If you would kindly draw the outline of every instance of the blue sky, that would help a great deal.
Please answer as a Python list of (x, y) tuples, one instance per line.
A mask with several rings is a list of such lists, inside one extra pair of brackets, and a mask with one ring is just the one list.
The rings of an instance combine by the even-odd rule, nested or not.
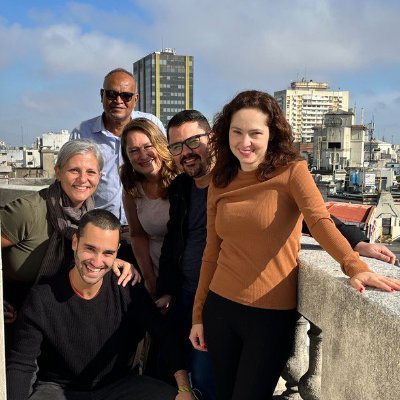
[(186, 54), (195, 56), (194, 107), (204, 113), (210, 118), (239, 91), (252, 88), (272, 92), (285, 89), (293, 79), (302, 78), (328, 82), (332, 89), (350, 90), (350, 105), (355, 106), (359, 118), (364, 107), (365, 123), (374, 118), (377, 138), (400, 143), (400, 23), (400, 2), (393, 0), (283, 0), (248, 0), (244, 2), (234, 2), (230, 0), (127, 0), (118, 2), (104, 1), (18, 1), (4, 3), (0, 11), (0, 139), (12, 145), (28, 144), (44, 132), (72, 129), (81, 121), (100, 114), (101, 106), (98, 93), (104, 75), (116, 66), (132, 70), (132, 62), (163, 47), (174, 47), (178, 54)]

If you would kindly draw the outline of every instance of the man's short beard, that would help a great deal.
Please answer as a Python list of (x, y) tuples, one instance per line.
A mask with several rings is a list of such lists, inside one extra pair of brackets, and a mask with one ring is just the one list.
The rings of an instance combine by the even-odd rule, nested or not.
[[(181, 159), (180, 163), (184, 172), (188, 175), (193, 178), (198, 178), (203, 176), (207, 174), (209, 169), (209, 166), (207, 161), (204, 162), (200, 156), (196, 154), (195, 156), (187, 156)], [(184, 162), (187, 159), (193, 159), (197, 161), (198, 159), (199, 163), (194, 167), (185, 167)]]
[(205, 175), (204, 171), (203, 171), (204, 169), (202, 165), (199, 166), (199, 167), (195, 169), (196, 170), (190, 169), (188, 172), (184, 167), (184, 172), (188, 175), (193, 178), (197, 178), (202, 176)]
[(193, 178), (199, 178), (207, 174), (209, 170), (209, 166), (201, 162), (196, 169), (191, 168), (188, 172), (184, 167), (183, 169), (186, 174)]

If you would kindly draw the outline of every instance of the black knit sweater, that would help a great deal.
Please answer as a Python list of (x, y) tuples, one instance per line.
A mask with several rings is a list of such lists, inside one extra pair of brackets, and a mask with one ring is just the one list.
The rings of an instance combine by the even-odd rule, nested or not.
[(67, 273), (65, 273), (49, 283), (35, 286), (31, 291), (18, 317), (17, 333), (7, 363), (7, 384), (8, 400), (27, 399), (31, 380), (36, 367), (35, 359), (39, 364), (38, 380), (60, 383), (69, 389), (86, 391), (103, 386), (123, 377), (129, 370), (129, 363), (136, 350), (137, 344), (147, 329), (162, 341), (168, 343), (167, 349), (171, 373), (184, 368), (181, 362), (182, 358), (175, 343), (174, 334), (168, 329), (167, 322), (159, 313), (147, 292), (142, 285), (123, 287), (117, 285), (114, 274), (108, 273), (97, 296), (89, 301), (81, 298), (72, 290)]

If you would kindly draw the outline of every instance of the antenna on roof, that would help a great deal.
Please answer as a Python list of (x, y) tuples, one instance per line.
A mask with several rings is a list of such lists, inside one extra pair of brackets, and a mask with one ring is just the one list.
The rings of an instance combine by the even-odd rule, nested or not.
[(357, 124), (357, 106), (355, 101), (354, 104), (353, 109), (354, 119), (354, 123)]

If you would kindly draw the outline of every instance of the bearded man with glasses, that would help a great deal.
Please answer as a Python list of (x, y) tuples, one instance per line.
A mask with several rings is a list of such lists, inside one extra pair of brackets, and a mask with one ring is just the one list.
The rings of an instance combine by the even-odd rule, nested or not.
[[(80, 138), (92, 140), (98, 145), (104, 159), (104, 166), (98, 187), (94, 197), (96, 208), (106, 209), (114, 214), (120, 221), (124, 231), (128, 231), (125, 213), (122, 203), (122, 186), (119, 175), (119, 171), (122, 161), (120, 137), (124, 128), (133, 118), (147, 118), (156, 124), (165, 135), (165, 130), (160, 120), (151, 114), (133, 110), (139, 98), (136, 80), (130, 72), (122, 68), (118, 68), (109, 72), (104, 79), (103, 86), (100, 90), (100, 96), (103, 107), (102, 115), (82, 122), (79, 126), (73, 130), (70, 139), (72, 140)], [(131, 250), (130, 244), (122, 239), (118, 257), (133, 262), (134, 260)]]

